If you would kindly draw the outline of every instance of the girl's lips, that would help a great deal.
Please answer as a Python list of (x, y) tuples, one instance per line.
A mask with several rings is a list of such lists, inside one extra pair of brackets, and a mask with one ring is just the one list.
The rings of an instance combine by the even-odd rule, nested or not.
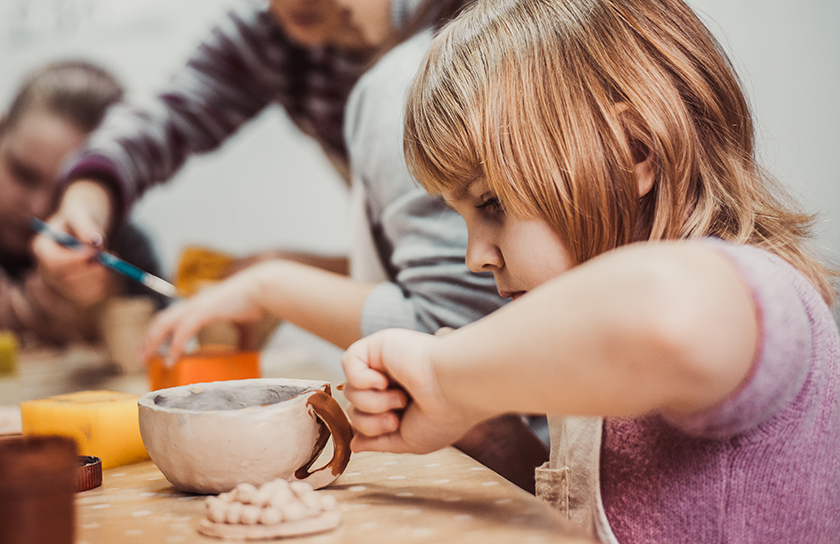
[(527, 292), (525, 291), (512, 292), (504, 291), (500, 291), (499, 293), (501, 297), (506, 298), (511, 298), (513, 302), (522, 296)]

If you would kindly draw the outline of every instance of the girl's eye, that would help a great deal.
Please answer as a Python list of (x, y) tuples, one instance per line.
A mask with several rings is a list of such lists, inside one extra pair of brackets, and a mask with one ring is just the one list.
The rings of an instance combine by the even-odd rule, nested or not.
[(497, 197), (490, 197), (482, 203), (474, 207), (477, 209), (484, 211), (499, 212), (503, 211), (501, 203)]

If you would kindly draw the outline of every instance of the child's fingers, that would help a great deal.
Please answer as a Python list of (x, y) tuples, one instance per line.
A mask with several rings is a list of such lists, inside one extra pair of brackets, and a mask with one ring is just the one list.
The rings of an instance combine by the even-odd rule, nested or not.
[(64, 215), (53, 219), (49, 222), (68, 232), (84, 242), (100, 249), (104, 247), (105, 243), (104, 226), (97, 221), (86, 207), (71, 207), (68, 209), (63, 210)]
[(186, 314), (186, 303), (178, 303), (158, 315), (148, 328), (143, 344), (142, 354), (144, 359), (148, 360), (156, 355), (160, 347), (169, 339), (170, 343), (167, 358), (172, 361), (176, 360), (182, 355), (184, 347), (200, 328), (202, 324), (194, 318), (190, 318)]
[(354, 428), (357, 432), (367, 436), (375, 436), (390, 433), (395, 431), (399, 428), (400, 422), (399, 416), (395, 412), (368, 413), (360, 410), (351, 405), (348, 408), (348, 416)]
[(404, 409), (408, 403), (408, 396), (403, 390), (394, 388), (383, 391), (368, 389), (359, 390), (350, 386), (345, 388), (344, 393), (349, 402), (359, 410), (365, 412), (372, 414)]
[(146, 329), (145, 339), (149, 344), (154, 340), (162, 340), (166, 336), (166, 332), (175, 319), (180, 313), (185, 303), (181, 301), (173, 304), (161, 311), (156, 313)]
[(365, 357), (367, 354), (363, 351), (353, 349), (355, 345), (346, 351), (342, 358), (342, 362), (347, 379), (345, 392), (348, 389), (354, 389), (358, 390), (367, 389), (384, 390), (389, 387), (389, 381), (387, 376), (382, 372), (372, 369)]
[(151, 322), (146, 331), (141, 346), (141, 358), (147, 361), (154, 357), (158, 352), (161, 345), (165, 342), (168, 335), (168, 328), (165, 319), (166, 311), (162, 314), (160, 314)]
[(48, 276), (53, 281), (64, 282), (66, 276), (71, 275), (77, 270), (91, 267), (90, 259), (95, 255), (93, 249), (83, 248), (78, 250), (66, 248), (43, 236), (36, 236), (33, 245), (33, 252), (37, 251), (38, 269), (42, 275)]
[(172, 331), (169, 358), (172, 363), (182, 356), (190, 340), (195, 337), (207, 321), (196, 315), (192, 315), (186, 317), (174, 324)]

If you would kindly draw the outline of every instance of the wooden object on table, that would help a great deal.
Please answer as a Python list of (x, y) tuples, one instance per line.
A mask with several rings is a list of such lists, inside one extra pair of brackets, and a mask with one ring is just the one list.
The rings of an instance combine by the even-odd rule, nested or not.
[(22, 434), (22, 427), (20, 409), (18, 405), (0, 405), (0, 436), (18, 435)]
[(90, 455), (101, 458), (103, 469), (132, 463), (149, 458), (140, 435), (137, 402), (140, 396), (128, 393), (99, 390), (95, 391), (82, 391), (28, 401), (20, 403), (23, 435), (61, 435), (74, 439), (81, 455)]
[[(294, 543), (351, 544), (475, 543), (592, 544), (555, 510), (453, 448), (447, 448), (427, 455), (368, 453), (354, 454), (344, 474), (331, 485), (320, 491), (335, 496), (343, 519), (342, 524), (332, 532), (294, 539)], [(106, 471), (103, 486), (77, 495), (79, 531), (79, 541), (94, 544), (124, 542), (134, 537), (139, 542), (219, 543), (217, 539), (203, 536), (196, 531), (206, 512), (204, 496), (178, 493), (150, 461)]]
[(197, 383), (260, 378), (259, 352), (253, 351), (240, 351), (228, 346), (203, 346), (196, 351), (183, 356), (171, 366), (167, 365), (161, 356), (156, 356), (150, 361), (148, 370), (150, 390), (154, 391), (161, 389)]
[(0, 439), (0, 542), (7, 544), (73, 544), (75, 532), (75, 516), (74, 497), (78, 459), (74, 442), (66, 437), (48, 436), (44, 437), (9, 437)]
[(141, 372), (145, 369), (145, 365), (139, 354), (139, 348), (156, 308), (154, 300), (148, 296), (135, 296), (131, 297), (115, 297), (107, 301), (103, 309), (101, 317), (101, 324), (102, 336), (110, 357), (120, 371), (127, 373)]

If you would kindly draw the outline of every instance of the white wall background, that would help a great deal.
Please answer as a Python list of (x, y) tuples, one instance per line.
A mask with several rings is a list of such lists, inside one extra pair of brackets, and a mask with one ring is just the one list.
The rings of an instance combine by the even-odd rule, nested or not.
[[(835, 263), (840, 263), (840, 187), (837, 162), (840, 151), (840, 108), (837, 97), (840, 83), (840, 2), (827, 0), (689, 0), (728, 50), (741, 76), (756, 113), (761, 157), (765, 166), (797, 194), (807, 210), (821, 214), (817, 228), (822, 249)], [(279, 110), (271, 110), (228, 142), (219, 152), (192, 160), (170, 185), (153, 190), (135, 210), (135, 217), (153, 233), (167, 271), (171, 271), (180, 248), (189, 243), (201, 243), (241, 254), (267, 247), (287, 246), (339, 254), (348, 248), (344, 188), (314, 144), (297, 134)], [(0, 0), (0, 105), (7, 104), (24, 74), (42, 63), (55, 58), (80, 57), (98, 62), (113, 71), (133, 93), (148, 93), (160, 85), (180, 65), (212, 20), (233, 0)]]

